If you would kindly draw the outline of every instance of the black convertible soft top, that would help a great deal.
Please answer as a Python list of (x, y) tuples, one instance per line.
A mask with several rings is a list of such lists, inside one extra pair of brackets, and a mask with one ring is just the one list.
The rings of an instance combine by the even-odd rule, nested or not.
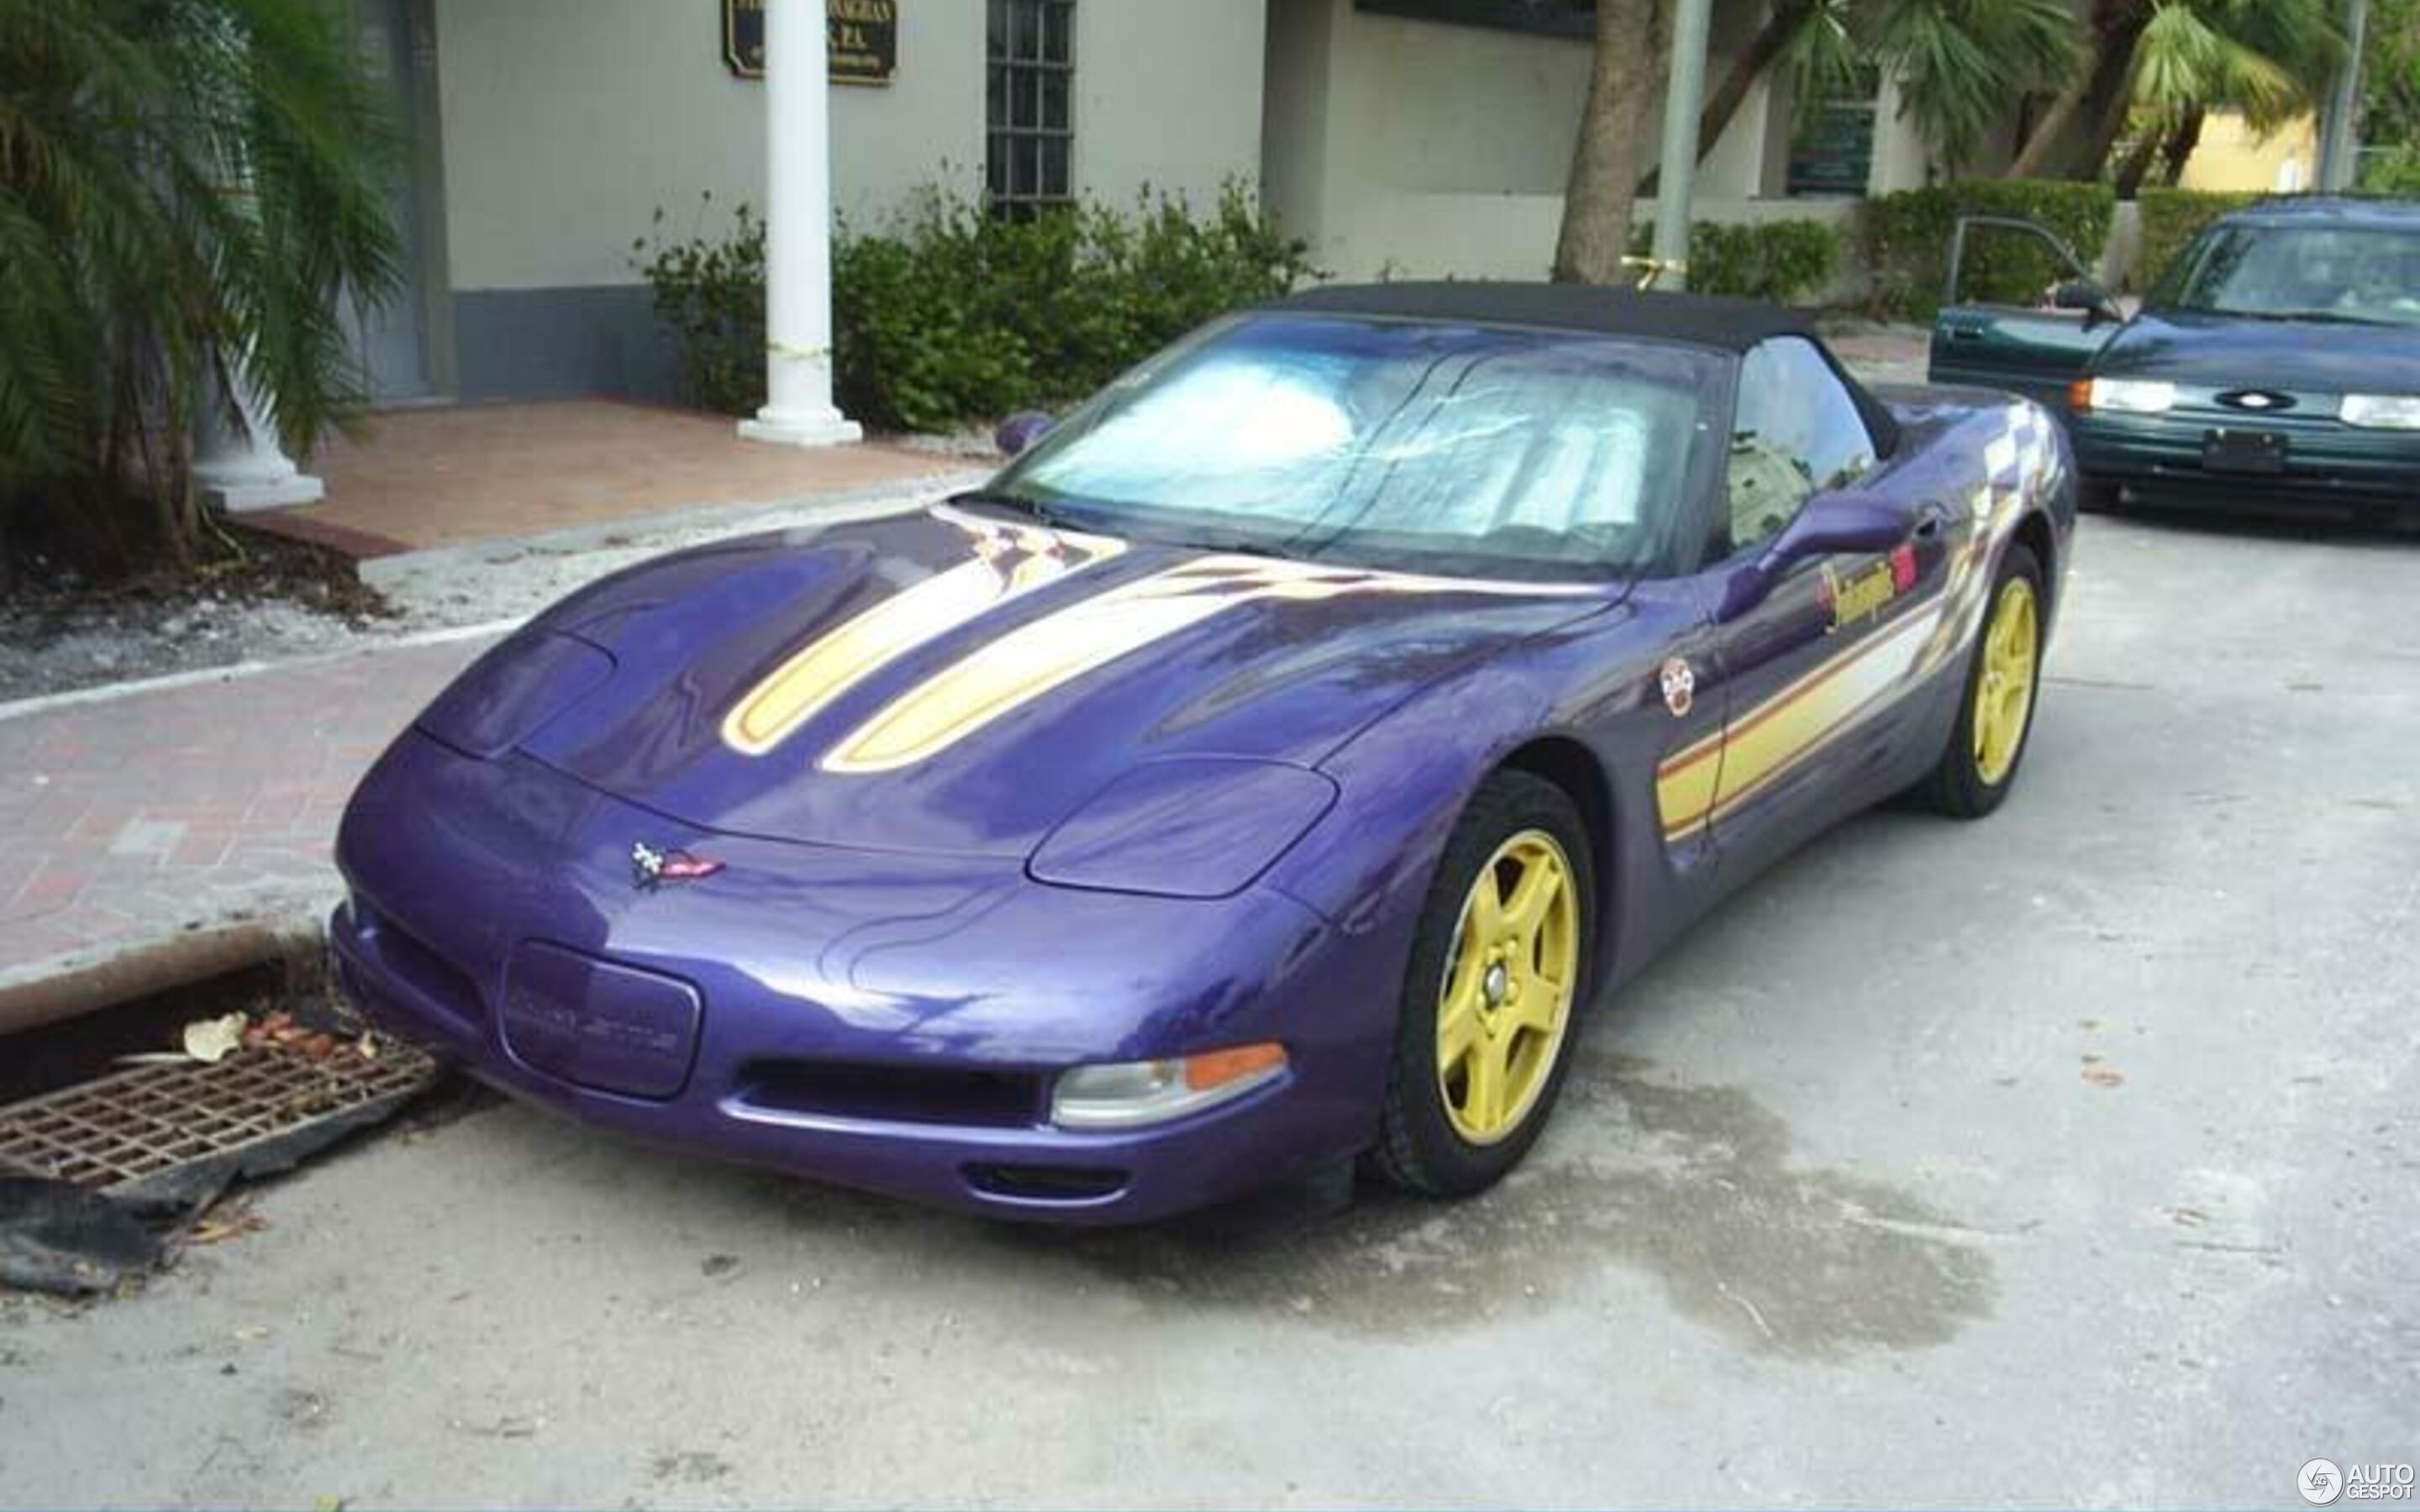
[(1726, 297), (1636, 290), (1590, 285), (1498, 281), (1436, 281), (1314, 286), (1265, 304), (1264, 310), (1525, 327), (1626, 336), (1706, 347), (1739, 354), (1776, 335), (1802, 337), (1817, 347), (1843, 383), (1866, 420), (1881, 457), (1895, 452), (1899, 427), (1889, 409), (1840, 365), (1805, 313), (1776, 303)]

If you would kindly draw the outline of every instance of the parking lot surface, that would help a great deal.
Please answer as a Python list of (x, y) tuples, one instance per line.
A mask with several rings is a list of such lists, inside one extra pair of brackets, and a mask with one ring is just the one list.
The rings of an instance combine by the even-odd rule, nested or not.
[(0, 1310), (0, 1503), (101, 1503), (1357, 1504), (2287, 1504), (2301, 1463), (2420, 1460), (2420, 547), (2366, 536), (2128, 517), (2085, 522), (2021, 790), (1994, 819), (1965, 825), (1889, 810), (1847, 825), (1736, 899), (1597, 1014), (1549, 1135), (1512, 1183), (1457, 1209), (1303, 1191), (1153, 1230), (1087, 1234), (987, 1226), (622, 1145), (515, 1106), (372, 1139), (266, 1191), (264, 1230), (198, 1250), (136, 1299), (74, 1311), (22, 1301)]

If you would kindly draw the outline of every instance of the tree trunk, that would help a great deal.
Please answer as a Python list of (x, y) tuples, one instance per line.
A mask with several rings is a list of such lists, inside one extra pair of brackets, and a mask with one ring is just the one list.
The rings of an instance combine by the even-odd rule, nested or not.
[[(1803, 24), (1815, 13), (1815, 0), (1776, 0), (1770, 15), (1747, 46), (1732, 61), (1700, 116), (1697, 152), (1701, 162), (1713, 150), (1759, 80), (1768, 72)], [(1651, 196), (1657, 191), (1658, 170), (1651, 169), (1638, 183), (1638, 195)]]
[[(2103, 7), (2094, 21), (2091, 65), (2080, 71), (2058, 95), (2003, 177), (2015, 178), (2040, 177), (2087, 177), (2095, 176), (2109, 148), (2104, 142), (2095, 156), (2091, 147), (2107, 128), (2113, 104), (2119, 124), (2132, 91), (2133, 54), (2149, 17), (2130, 5)], [(2080, 128), (2092, 133), (2079, 142), (2075, 133)]]
[(2198, 146), (2205, 124), (2205, 113), (2201, 107), (2195, 107), (2186, 114), (2169, 135), (2164, 146), (2164, 180), (2169, 187), (2179, 184), (2189, 162)]
[(1599, 0), (1597, 35), (1590, 83), (1575, 149), (1552, 275), (1559, 282), (1611, 284), (1623, 279), (1622, 258), (1629, 253), (1636, 190), (1651, 133), (1648, 129), (1664, 72), (1668, 36), (1663, 0)]
[(2114, 178), (2115, 193), (2120, 201), (2135, 199), (2156, 156), (2168, 138), (2166, 131), (2155, 131), (2147, 134), (2132, 147)]

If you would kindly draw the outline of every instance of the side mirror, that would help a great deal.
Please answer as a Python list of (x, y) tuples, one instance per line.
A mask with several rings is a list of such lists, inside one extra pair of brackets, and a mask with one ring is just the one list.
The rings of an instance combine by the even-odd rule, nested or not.
[(1055, 417), (1046, 411), (1027, 410), (1011, 414), (1000, 423), (994, 432), (995, 443), (1000, 452), (1008, 456), (1016, 456), (1030, 447), (1055, 424)]
[(1813, 558), (1842, 553), (1881, 553), (1909, 539), (1917, 522), (1914, 510), (1897, 501), (1867, 490), (1846, 489), (1818, 495), (1808, 501), (1777, 536), (1749, 562), (1735, 567), (1724, 583), (1716, 618), (1724, 624), (1740, 618), (1763, 602), (1774, 587), (1794, 565)]
[(2053, 291), (2052, 302), (2055, 309), (2083, 311), (2086, 315), (2087, 327), (2102, 320), (2121, 321), (2123, 316), (2111, 292), (2098, 283), (2088, 280), (2074, 280), (2058, 285)]

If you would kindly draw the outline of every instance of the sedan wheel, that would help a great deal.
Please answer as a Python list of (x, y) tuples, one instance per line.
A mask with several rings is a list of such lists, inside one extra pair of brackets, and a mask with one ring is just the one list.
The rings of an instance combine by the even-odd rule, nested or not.
[(1427, 900), (1405, 983), (1395, 1061), (1373, 1163), (1384, 1177), (1423, 1196), (1459, 1196), (1483, 1190), (1515, 1165), (1542, 1129), (1566, 1070), (1574, 1020), (1583, 997), (1593, 915), (1589, 854), (1577, 810), (1559, 788), (1527, 774), (1505, 772), (1485, 782), (1453, 832)]

